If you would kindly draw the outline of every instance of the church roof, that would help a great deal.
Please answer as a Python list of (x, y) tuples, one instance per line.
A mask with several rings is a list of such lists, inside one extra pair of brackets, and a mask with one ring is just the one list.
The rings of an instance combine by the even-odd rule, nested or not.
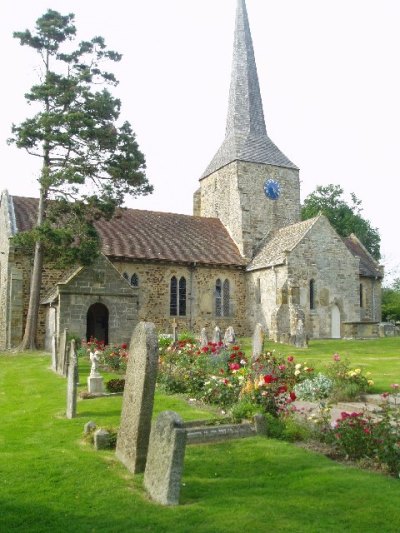
[[(101, 238), (102, 246), (102, 252), (109, 258), (133, 260), (154, 260), (178, 263), (195, 263), (213, 265), (242, 266), (246, 264), (233, 240), (219, 219), (213, 218), (195, 217), (187, 215), (148, 211), (133, 209), (119, 209), (111, 221), (100, 220), (95, 223), (96, 228)], [(35, 223), (38, 203), (38, 199), (12, 196), (14, 207), (17, 231), (25, 231), (31, 229)]]
[(261, 244), (258, 252), (248, 266), (246, 270), (256, 270), (260, 268), (267, 268), (285, 263), (287, 252), (292, 251), (316, 222), (320, 216), (313, 218), (290, 225), (282, 228), (267, 237), (267, 241)]
[(238, 0), (236, 18), (233, 59), (226, 131), (226, 136), (220, 148), (203, 174), (203, 178), (230, 163), (237, 160), (249, 162), (269, 164), (284, 167), (298, 169), (279, 149), (268, 136), (266, 128), (259, 82), (245, 0)]
[(358, 257), (360, 261), (360, 275), (365, 277), (378, 278), (380, 279), (383, 278), (383, 273), (382, 268), (379, 264), (371, 255), (366, 249), (356, 236), (353, 234), (343, 239), (344, 243), (354, 256)]

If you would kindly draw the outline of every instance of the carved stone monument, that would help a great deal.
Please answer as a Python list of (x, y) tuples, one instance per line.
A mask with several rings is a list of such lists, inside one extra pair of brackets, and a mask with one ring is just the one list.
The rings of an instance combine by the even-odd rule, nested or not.
[(214, 330), (213, 337), (213, 343), (217, 343), (217, 344), (222, 342), (221, 330), (220, 330), (219, 326), (216, 326)]
[(202, 328), (201, 330), (200, 337), (200, 347), (203, 348), (207, 346), (208, 344), (208, 339), (207, 335), (206, 328)]
[(158, 417), (156, 421), (152, 424), (147, 461), (144, 477), (144, 485), (151, 498), (157, 502), (164, 505), (177, 505), (179, 501), (182, 474), (183, 474), (185, 450), (186, 446), (186, 431), (184, 427), (183, 421), (178, 414), (172, 411), (163, 411)]
[(87, 379), (88, 388), (88, 392), (92, 394), (101, 394), (104, 392), (104, 388), (103, 377), (99, 374), (100, 352), (96, 351), (90, 352), (91, 368), (90, 374)]
[(132, 473), (139, 473), (144, 471), (146, 462), (151, 425), (158, 361), (158, 341), (154, 323), (140, 322), (134, 330), (130, 344), (124, 392), (120, 427), (117, 439), (116, 456)]

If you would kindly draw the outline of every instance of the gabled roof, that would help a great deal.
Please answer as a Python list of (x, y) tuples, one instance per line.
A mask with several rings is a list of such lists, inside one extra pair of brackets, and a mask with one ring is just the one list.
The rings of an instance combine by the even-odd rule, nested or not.
[[(214, 265), (242, 266), (246, 264), (236, 245), (219, 219), (213, 218), (195, 217), (187, 215), (129, 209), (119, 209), (113, 219), (109, 221), (103, 220), (97, 221), (95, 225), (102, 242), (102, 252), (109, 258), (132, 260), (153, 260), (177, 263), (194, 263)], [(32, 228), (35, 222), (38, 203), (38, 199), (12, 196), (15, 214), (17, 231), (25, 231)]]
[(265, 122), (260, 88), (245, 0), (238, 0), (237, 8), (231, 81), (225, 139), (220, 148), (203, 174), (202, 179), (226, 165), (237, 160), (249, 162), (269, 164), (281, 167), (297, 168), (279, 149), (271, 140), (267, 133)]
[(280, 265), (285, 263), (287, 253), (293, 250), (317, 221), (321, 217), (318, 216), (313, 218), (290, 225), (280, 229), (268, 236), (266, 240), (260, 245), (259, 250), (247, 268), (248, 271)]
[(357, 237), (353, 233), (349, 237), (343, 238), (345, 244), (352, 254), (360, 259), (360, 275), (362, 276), (376, 278), (380, 279), (383, 278), (383, 272), (382, 268), (379, 264), (371, 255), (366, 249)]

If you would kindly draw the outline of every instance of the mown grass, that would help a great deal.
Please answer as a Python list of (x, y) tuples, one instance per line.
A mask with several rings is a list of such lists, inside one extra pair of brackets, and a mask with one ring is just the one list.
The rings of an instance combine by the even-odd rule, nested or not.
[[(70, 420), (65, 419), (66, 381), (49, 370), (50, 358), (46, 355), (33, 354), (16, 356), (0, 355), (0, 410), (1, 420), (0, 443), (0, 531), (41, 532), (138, 532), (215, 533), (251, 531), (258, 532), (378, 532), (398, 532), (400, 481), (392, 478), (340, 465), (322, 456), (287, 443), (261, 438), (246, 439), (219, 444), (191, 446), (187, 448), (180, 507), (164, 508), (149, 501), (142, 487), (143, 476), (132, 476), (116, 460), (113, 451), (96, 452), (83, 439), (83, 425), (91, 419), (101, 427), (118, 426), (122, 398), (114, 397), (78, 401), (78, 418)], [(181, 399), (156, 394), (155, 413), (165, 409), (175, 409), (187, 420), (213, 416), (208, 412), (193, 408)], [(81, 382), (84, 389), (86, 376), (81, 374)]]
[[(364, 372), (370, 372), (374, 385), (371, 389), (370, 393), (379, 393), (387, 391), (392, 383), (400, 383), (400, 337), (384, 338), (362, 340), (346, 340), (342, 339), (324, 340), (310, 340), (308, 349), (300, 349), (288, 345), (266, 342), (265, 350), (275, 350), (276, 354), (293, 355), (300, 362), (306, 362), (318, 369), (323, 370), (324, 365), (331, 363), (333, 354), (338, 353), (342, 358), (350, 361), (353, 368), (361, 367)], [(240, 339), (247, 353), (251, 354), (251, 338)]]

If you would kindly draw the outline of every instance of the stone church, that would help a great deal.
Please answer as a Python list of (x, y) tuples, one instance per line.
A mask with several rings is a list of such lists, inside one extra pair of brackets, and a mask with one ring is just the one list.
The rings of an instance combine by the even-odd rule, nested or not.
[[(304, 221), (300, 221), (300, 192), (299, 169), (272, 141), (267, 132), (245, 0), (238, 0), (231, 81), (225, 139), (201, 177), (199, 189), (194, 193), (193, 216), (122, 208), (112, 221), (99, 221), (96, 226), (102, 241), (102, 254), (91, 267), (78, 267), (66, 273), (44, 268), (38, 338), (38, 346), (49, 348), (53, 333), (58, 337), (64, 329), (83, 338), (95, 337), (109, 343), (128, 342), (135, 324), (142, 319), (154, 322), (160, 332), (171, 332), (171, 321), (176, 321), (179, 329), (198, 332), (204, 327), (210, 332), (217, 324), (222, 330), (231, 325), (239, 335), (250, 335), (259, 322), (273, 342), (292, 342), (300, 322), (308, 338), (367, 337), (377, 335), (380, 318), (382, 269), (355, 236), (341, 239), (323, 215)], [(0, 349), (12, 348), (20, 343), (26, 318), (32, 258), (22, 255), (12, 242), (13, 235), (31, 228), (35, 222), (38, 199), (13, 196), (5, 190), (0, 198)]]

